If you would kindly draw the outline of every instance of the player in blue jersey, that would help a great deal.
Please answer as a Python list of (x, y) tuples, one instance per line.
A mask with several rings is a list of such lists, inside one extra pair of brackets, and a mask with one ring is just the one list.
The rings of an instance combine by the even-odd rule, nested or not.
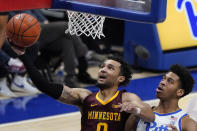
[(130, 117), (126, 125), (126, 131), (179, 131), (197, 131), (197, 124), (194, 120), (189, 117), (190, 116), (180, 109), (179, 104), (178, 106), (179, 99), (183, 97), (191, 92), (194, 84), (195, 82), (189, 71), (184, 67), (180, 65), (176, 64), (177, 65), (172, 65), (169, 72), (164, 75), (157, 89), (156, 90), (156, 95), (160, 100), (158, 106), (152, 108), (155, 114), (155, 121), (153, 122), (145, 122), (137, 116), (134, 117)]

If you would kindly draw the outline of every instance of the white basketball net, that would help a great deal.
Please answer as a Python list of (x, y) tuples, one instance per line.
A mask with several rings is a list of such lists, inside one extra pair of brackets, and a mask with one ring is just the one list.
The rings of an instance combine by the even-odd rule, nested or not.
[(64, 32), (66, 33), (70, 33), (71, 35), (75, 35), (79, 36), (83, 34), (85, 34), (87, 36), (92, 36), (92, 37), (94, 40), (97, 36), (100, 40), (101, 36), (105, 37), (103, 33), (103, 24), (105, 20), (105, 17), (96, 15), (94, 15), (86, 13), (70, 11), (67, 11), (69, 20), (68, 25), (68, 29)]

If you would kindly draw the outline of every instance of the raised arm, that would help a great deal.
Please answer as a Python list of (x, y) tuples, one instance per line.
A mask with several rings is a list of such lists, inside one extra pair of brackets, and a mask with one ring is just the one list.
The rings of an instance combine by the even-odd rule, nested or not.
[(147, 122), (151, 122), (155, 120), (155, 116), (150, 106), (150, 105), (147, 104), (142, 102), (142, 100), (136, 95), (135, 94), (126, 92), (126, 93), (123, 94), (121, 109), (121, 111), (125, 111), (129, 113), (131, 113), (139, 117), (143, 120)]
[(77, 106), (81, 106), (82, 103), (86, 96), (87, 96), (91, 93), (89, 90), (78, 88), (69, 88), (69, 87), (62, 84), (52, 83), (45, 79), (41, 74), (36, 68), (32, 62), (31, 59), (27, 58), (29, 57), (25, 55), (21, 56), (20, 57), (24, 64), (29, 75), (33, 82), (40, 91), (52, 97), (53, 98), (58, 100), (64, 103), (69, 104), (75, 105)]

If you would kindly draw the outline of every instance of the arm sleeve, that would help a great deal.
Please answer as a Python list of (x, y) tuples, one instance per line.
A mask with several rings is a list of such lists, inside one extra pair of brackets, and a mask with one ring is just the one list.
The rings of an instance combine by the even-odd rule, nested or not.
[(31, 79), (37, 88), (42, 92), (53, 98), (57, 99), (61, 96), (63, 89), (63, 84), (52, 83), (50, 82), (41, 75), (41, 74), (36, 68), (30, 58), (29, 60), (28, 57), (29, 56), (23, 55), (21, 56), (20, 57), (20, 58), (23, 62), (26, 68), (27, 72), (28, 72)]
[(64, 12), (61, 12), (44, 9), (41, 9), (42, 14), (47, 17), (47, 16), (51, 17), (64, 19), (65, 15)]
[(0, 50), (0, 66), (3, 65), (5, 65), (6, 61), (7, 63), (10, 58), (3, 50), (2, 50)]
[(0, 15), (9, 15), (9, 12), (0, 12)]
[(44, 16), (40, 10), (41, 9), (36, 9), (38, 10), (32, 10), (32, 13), (35, 15), (39, 22), (49, 21), (48, 20), (45, 16)]

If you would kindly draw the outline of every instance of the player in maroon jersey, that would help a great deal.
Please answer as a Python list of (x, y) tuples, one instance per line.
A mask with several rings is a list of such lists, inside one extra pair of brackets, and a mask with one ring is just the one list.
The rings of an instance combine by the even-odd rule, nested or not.
[[(45, 79), (43, 77), (37, 70), (31, 61), (26, 54), (21, 56), (21, 57), (32, 80), (38, 89), (48, 95), (64, 103), (73, 105), (78, 106), (80, 110), (82, 115), (81, 122), (82, 127), (81, 131), (123, 131), (125, 124), (130, 113), (134, 114), (138, 116), (145, 121), (153, 121), (155, 117), (149, 105), (142, 102), (140, 98), (136, 95), (132, 93), (117, 90), (119, 86), (128, 84), (132, 75), (132, 73), (129, 66), (124, 60), (119, 57), (110, 57), (106, 60), (104, 62), (100, 67), (98, 75), (97, 85), (99, 88), (99, 92), (93, 93), (87, 89), (77, 88), (70, 88), (63, 84), (50, 83)], [(133, 105), (131, 106), (127, 105)]]

